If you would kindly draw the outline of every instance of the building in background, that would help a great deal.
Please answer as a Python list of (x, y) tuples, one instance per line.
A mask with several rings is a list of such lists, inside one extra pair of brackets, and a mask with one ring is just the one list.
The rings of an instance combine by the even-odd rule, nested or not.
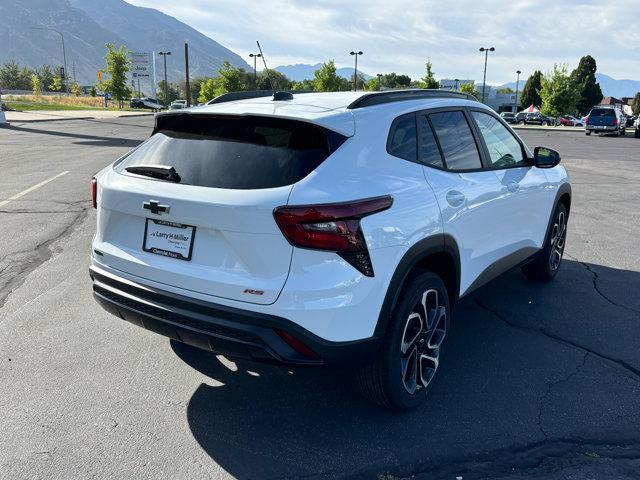
[[(516, 113), (518, 109), (516, 106), (516, 93), (499, 93), (497, 91), (505, 87), (498, 87), (487, 85), (486, 84), (484, 96), (484, 103), (499, 113), (504, 112), (511, 112)], [(476, 84), (475, 87), (478, 92), (480, 92), (480, 96), (479, 100), (481, 100), (483, 84)], [(520, 97), (521, 92), (517, 93)]]

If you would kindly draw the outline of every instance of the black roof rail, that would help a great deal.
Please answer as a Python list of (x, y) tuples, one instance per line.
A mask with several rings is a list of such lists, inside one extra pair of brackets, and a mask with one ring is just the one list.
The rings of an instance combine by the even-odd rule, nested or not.
[(470, 94), (459, 92), (436, 89), (407, 89), (403, 90), (394, 90), (370, 93), (362, 96), (347, 106), (347, 109), (354, 109), (389, 103), (400, 101), (436, 98), (456, 98), (477, 101), (476, 97)]
[(275, 100), (289, 100), (293, 99), (293, 94), (313, 93), (309, 91), (297, 91), (285, 90), (273, 92), (272, 90), (255, 90), (251, 91), (237, 91), (225, 93), (218, 96), (207, 102), (206, 105), (235, 101), (247, 99), (267, 97), (273, 96)]

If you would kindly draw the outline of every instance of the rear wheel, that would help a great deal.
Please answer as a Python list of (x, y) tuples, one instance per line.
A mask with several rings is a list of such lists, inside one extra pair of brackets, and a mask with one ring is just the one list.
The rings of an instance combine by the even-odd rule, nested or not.
[(589, 136), (591, 133), (591, 131), (587, 130), (585, 131), (585, 135)]
[(400, 294), (400, 300), (392, 315), (386, 336), (377, 358), (370, 364), (360, 369), (357, 373), (358, 386), (365, 397), (383, 407), (393, 409), (407, 409), (415, 407), (424, 402), (429, 389), (432, 385), (442, 359), (443, 343), (449, 329), (450, 315), (449, 297), (445, 285), (437, 275), (431, 272), (424, 272), (412, 278)]
[(636, 128), (634, 135), (635, 138), (640, 138), (640, 128)]
[(566, 241), (568, 213), (564, 204), (558, 203), (554, 212), (550, 231), (546, 240), (545, 246), (535, 259), (529, 263), (523, 266), (522, 270), (526, 277), (533, 280), (547, 281), (555, 277), (559, 269), (562, 259)]
[(521, 120), (517, 123), (520, 125), (524, 125), (527, 123), (523, 120)]

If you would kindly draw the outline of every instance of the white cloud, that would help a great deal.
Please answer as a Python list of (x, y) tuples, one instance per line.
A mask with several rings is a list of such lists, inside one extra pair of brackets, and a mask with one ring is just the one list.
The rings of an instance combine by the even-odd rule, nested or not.
[(336, 0), (263, 0), (259, 1), (209, 0), (128, 0), (133, 4), (155, 8), (176, 17), (241, 55), (255, 51), (255, 39), (260, 40), (270, 66), (294, 63), (315, 63), (333, 58), (339, 66), (350, 66), (352, 58), (347, 53), (356, 48), (365, 52), (359, 60), (359, 68), (370, 74), (394, 71), (408, 74), (415, 78), (422, 77), (426, 58), (431, 58), (437, 78), (473, 78), (481, 82), (484, 57), (477, 49), (481, 46), (496, 46), (496, 51), (490, 55), (487, 79), (488, 83), (503, 83), (514, 80), (515, 70), (521, 69), (525, 78), (536, 69), (547, 71), (556, 63), (568, 63), (572, 69), (582, 55), (591, 54), (596, 60), (600, 71), (616, 78), (640, 79), (640, 22), (635, 14), (639, 0), (511, 0), (448, 0), (374, 0), (345, 2)]

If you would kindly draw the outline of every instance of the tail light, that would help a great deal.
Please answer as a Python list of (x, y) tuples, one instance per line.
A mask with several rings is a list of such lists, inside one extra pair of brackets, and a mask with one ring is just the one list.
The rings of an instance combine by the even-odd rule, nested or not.
[(341, 203), (278, 207), (274, 211), (274, 217), (283, 234), (293, 246), (310, 249), (333, 251), (337, 253), (345, 260), (366, 276), (374, 276), (373, 270), (365, 240), (360, 227), (360, 220), (364, 217), (390, 208), (393, 202), (392, 197), (387, 195), (363, 200)]
[(617, 117), (614, 117), (613, 121), (613, 125), (616, 126), (618, 125), (618, 121)]
[(588, 125), (589, 125), (589, 116), (585, 117), (585, 124)]
[(95, 177), (92, 177), (91, 184), (91, 192), (92, 198), (93, 208), (97, 208), (97, 181)]

